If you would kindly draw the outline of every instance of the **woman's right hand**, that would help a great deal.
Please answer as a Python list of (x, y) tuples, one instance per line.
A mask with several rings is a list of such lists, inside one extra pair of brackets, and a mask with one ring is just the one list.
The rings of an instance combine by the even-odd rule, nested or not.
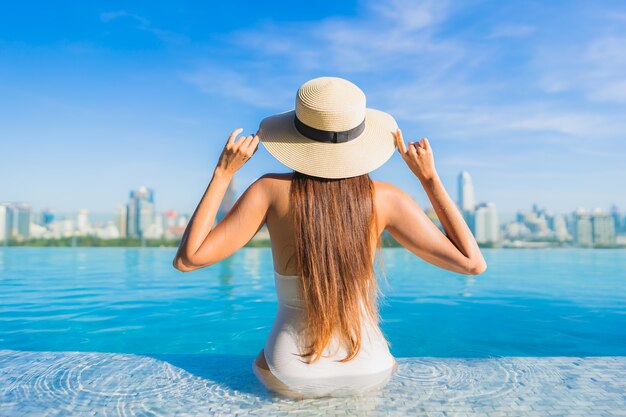
[(408, 142), (408, 150), (405, 145), (401, 130), (397, 129), (394, 134), (398, 151), (413, 173), (422, 181), (434, 178), (437, 174), (434, 163), (433, 153), (427, 138), (423, 138), (418, 142)]

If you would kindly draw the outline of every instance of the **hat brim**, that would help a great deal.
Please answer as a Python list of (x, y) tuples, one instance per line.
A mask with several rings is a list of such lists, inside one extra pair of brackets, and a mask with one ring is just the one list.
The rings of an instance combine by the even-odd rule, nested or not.
[(325, 178), (348, 178), (368, 173), (380, 167), (392, 156), (396, 146), (393, 133), (398, 127), (394, 118), (388, 113), (367, 107), (365, 118), (365, 129), (358, 137), (347, 142), (339, 143), (329, 143), (316, 141), (301, 134), (296, 128), (294, 122), (295, 110), (290, 111), (270, 116), (262, 120), (259, 127), (260, 131), (260, 141), (272, 156), (291, 169), (308, 175)]

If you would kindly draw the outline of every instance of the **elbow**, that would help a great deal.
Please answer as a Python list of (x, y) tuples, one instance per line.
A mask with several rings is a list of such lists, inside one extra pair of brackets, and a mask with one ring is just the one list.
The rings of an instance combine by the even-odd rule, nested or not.
[(172, 264), (175, 269), (181, 272), (190, 272), (194, 270), (195, 270), (195, 268), (191, 267), (184, 262), (183, 261), (178, 255), (174, 259)]
[(479, 261), (471, 263), (467, 274), (470, 275), (478, 275), (484, 273), (487, 269), (487, 264), (485, 260), (481, 257)]
[(178, 254), (173, 261), (173, 267), (178, 270), (182, 272), (188, 272), (193, 271), (213, 265), (216, 262), (212, 260), (200, 260), (197, 256), (193, 257), (187, 256), (183, 253), (184, 254)]

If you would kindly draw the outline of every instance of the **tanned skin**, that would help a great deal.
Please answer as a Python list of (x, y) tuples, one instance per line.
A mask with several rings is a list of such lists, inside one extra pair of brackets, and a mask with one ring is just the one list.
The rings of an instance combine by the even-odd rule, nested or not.
[[(291, 174), (265, 174), (248, 187), (224, 219), (213, 227), (219, 207), (233, 176), (258, 150), (261, 131), (254, 135), (237, 137), (244, 129), (239, 128), (231, 133), (214, 170), (212, 178), (188, 224), (172, 265), (179, 271), (188, 272), (212, 265), (230, 256), (251, 240), (262, 226), (266, 223), (270, 235), (274, 267), (280, 275), (298, 275), (293, 262), (287, 263), (294, 254), (294, 235), (289, 212), (289, 193)], [(401, 130), (393, 132), (396, 143), (396, 148), (412, 174), (418, 178), (428, 197), (444, 229), (445, 234), (430, 220), (419, 205), (399, 187), (386, 182), (374, 180), (375, 190), (375, 206), (379, 221), (376, 239), (386, 229), (403, 246), (422, 259), (440, 268), (465, 275), (477, 275), (486, 271), (487, 265), (476, 241), (458, 208), (445, 189), (436, 170), (432, 149), (427, 138), (405, 144)], [(256, 366), (255, 372), (269, 389), (293, 398), (300, 398), (299, 394), (290, 390), (271, 373), (262, 349), (255, 361)]]

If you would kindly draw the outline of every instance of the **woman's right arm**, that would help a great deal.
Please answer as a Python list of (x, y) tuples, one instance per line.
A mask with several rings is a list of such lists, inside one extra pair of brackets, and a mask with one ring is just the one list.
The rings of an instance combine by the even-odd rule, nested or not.
[(400, 130), (395, 133), (398, 150), (413, 173), (417, 176), (425, 190), (436, 213), (441, 222), (446, 234), (441, 232), (412, 198), (398, 187), (388, 186), (389, 196), (386, 200), (390, 207), (386, 227), (394, 238), (413, 253), (433, 264), (451, 271), (469, 275), (476, 275), (486, 271), (487, 264), (475, 239), (458, 208), (445, 189), (435, 169), (433, 154), (426, 137), (419, 142), (409, 142), (408, 151), (405, 145)]

